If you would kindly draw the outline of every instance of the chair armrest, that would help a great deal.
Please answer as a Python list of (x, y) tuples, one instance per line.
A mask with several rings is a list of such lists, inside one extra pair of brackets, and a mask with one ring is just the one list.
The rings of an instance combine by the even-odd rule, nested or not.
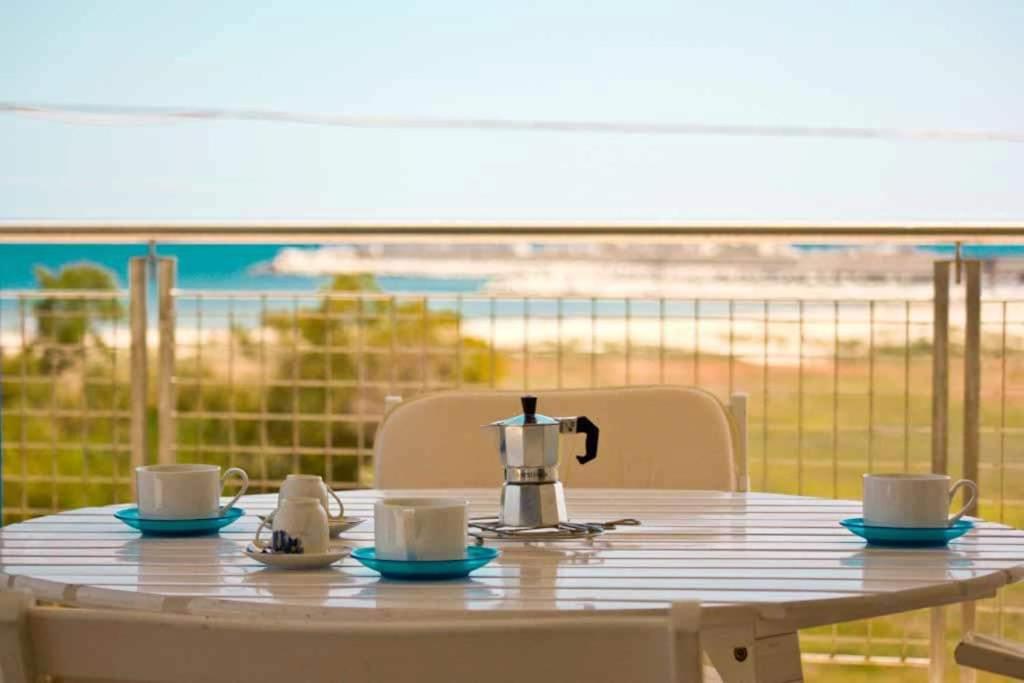
[(1020, 679), (1024, 679), (1024, 647), (1016, 643), (974, 633), (967, 633), (962, 641), (955, 650), (955, 659), (958, 664), (993, 673)]

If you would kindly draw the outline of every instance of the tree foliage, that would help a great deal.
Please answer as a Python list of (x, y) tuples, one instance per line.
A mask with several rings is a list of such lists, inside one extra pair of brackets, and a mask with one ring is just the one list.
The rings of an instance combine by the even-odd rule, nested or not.
[[(36, 327), (36, 343), (44, 348), (41, 360), (44, 371), (64, 371), (82, 356), (82, 347), (87, 335), (98, 348), (106, 347), (97, 329), (97, 323), (111, 322), (122, 317), (124, 313), (122, 304), (116, 299), (101, 295), (96, 297), (67, 298), (43, 297), (34, 304)], [(93, 263), (83, 262), (63, 266), (56, 273), (42, 266), (36, 266), (35, 273), (39, 289), (51, 291), (90, 291), (103, 292), (117, 290), (116, 278), (112, 272)]]

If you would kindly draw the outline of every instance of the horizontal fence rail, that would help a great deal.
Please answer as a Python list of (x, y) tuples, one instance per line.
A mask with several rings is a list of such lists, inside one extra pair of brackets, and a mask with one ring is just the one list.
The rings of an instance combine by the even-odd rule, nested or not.
[(762, 241), (782, 238), (793, 241), (822, 242), (901, 242), (917, 244), (958, 242), (980, 244), (1024, 238), (1024, 221), (984, 222), (895, 221), (857, 222), (826, 221), (805, 222), (708, 221), (704, 222), (646, 221), (389, 221), (264, 220), (256, 222), (232, 220), (212, 221), (132, 221), (0, 220), (0, 242), (111, 242), (142, 243), (151, 242), (276, 243), (401, 240), (405, 241), (464, 240), (511, 241), (631, 240), (743, 240)]
[[(436, 390), (464, 388), (531, 390), (666, 383), (703, 386), (725, 399), (736, 391), (749, 393), (749, 471), (752, 489), (828, 497), (860, 498), (860, 475), (866, 471), (947, 471), (954, 476), (977, 473), (982, 493), (978, 515), (1024, 527), (1024, 415), (1017, 407), (1024, 390), (1024, 298), (981, 296), (979, 270), (966, 261), (938, 262), (933, 297), (767, 296), (519, 296), (473, 293), (390, 293), (337, 288), (312, 291), (231, 291), (178, 288), (174, 261), (138, 258), (129, 267), (129, 288), (0, 290), (0, 348), (3, 412), (3, 516), (6, 523), (66, 508), (132, 500), (132, 467), (145, 462), (210, 462), (247, 469), (254, 491), (273, 491), (289, 472), (320, 473), (338, 489), (373, 486), (373, 437), (389, 403)], [(924, 612), (806, 631), (801, 636), (809, 665), (872, 664), (891, 672), (891, 666), (936, 667), (930, 633), (958, 636), (958, 622)], [(977, 629), (1024, 640), (1024, 590), (1012, 589), (976, 607)], [(205, 229), (99, 225), (95, 235), (117, 240), (141, 234), (187, 239)], [(296, 239), (354, 234), (328, 225), (289, 235)], [(910, 225), (872, 234), (866, 225), (846, 233), (898, 238)], [(254, 241), (283, 234), (272, 226), (247, 235)], [(930, 236), (940, 239), (962, 229), (947, 225)], [(57, 239), (63, 226), (53, 225), (42, 237)], [(1022, 234), (991, 226), (990, 236)], [(957, 275), (974, 287), (965, 299)]]

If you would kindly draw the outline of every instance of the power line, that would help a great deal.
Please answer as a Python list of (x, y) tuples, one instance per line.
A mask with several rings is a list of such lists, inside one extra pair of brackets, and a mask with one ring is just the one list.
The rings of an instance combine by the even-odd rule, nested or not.
[(742, 124), (618, 122), (527, 119), (454, 118), (403, 116), (361, 116), (323, 113), (302, 113), (257, 109), (187, 108), (148, 106), (59, 104), (35, 104), (15, 102), (0, 102), (0, 113), (57, 119), (67, 123), (117, 126), (190, 121), (249, 121), (363, 128), (484, 130), (659, 135), (689, 135), (755, 137), (909, 140), (1024, 143), (1024, 132), (946, 129), (786, 125), (752, 125)]

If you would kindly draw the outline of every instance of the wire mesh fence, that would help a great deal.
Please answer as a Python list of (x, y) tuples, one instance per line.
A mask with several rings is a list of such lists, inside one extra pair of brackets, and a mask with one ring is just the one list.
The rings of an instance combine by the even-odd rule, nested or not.
[[(166, 458), (244, 467), (250, 474), (253, 490), (273, 491), (288, 472), (320, 473), (337, 488), (373, 486), (373, 440), (388, 396), (408, 396), (459, 387), (533, 390), (660, 383), (703, 385), (725, 399), (736, 390), (749, 393), (750, 476), (754, 490), (857, 499), (864, 471), (930, 471), (932, 465), (933, 301), (924, 299), (559, 298), (437, 294), (385, 294), (357, 289), (352, 281), (342, 288), (315, 292), (172, 291), (173, 368), (158, 363), (157, 335), (150, 332), (150, 395), (145, 415), (152, 428), (158, 422), (156, 395), (165, 381), (171, 386), (173, 435)], [(131, 500), (129, 325), (125, 319), (128, 291), (0, 291), (0, 340), (3, 364), (4, 523), (70, 507)], [(1016, 399), (1024, 390), (1024, 301), (990, 300), (982, 303), (980, 515), (1020, 527), (1024, 513), (1024, 479), (1019, 454), (1024, 432)], [(928, 662), (930, 621), (926, 612), (807, 631), (801, 637), (811, 662), (923, 666)], [(955, 314), (950, 326), (950, 462), (953, 476), (962, 460), (964, 321)], [(978, 607), (979, 629), (1024, 639), (1024, 591), (1010, 590)], [(959, 630), (956, 620), (949, 620), (950, 638)]]
[(176, 452), (178, 458), (222, 458), (226, 464), (251, 464), (270, 487), (291, 467), (312, 466), (338, 486), (372, 485), (372, 437), (387, 395), (412, 396), (424, 392), (462, 387), (537, 390), (542, 389), (666, 383), (702, 385), (725, 397), (737, 390), (751, 392), (752, 481), (762, 489), (831, 496), (859, 496), (859, 474), (866, 470), (927, 470), (930, 466), (931, 303), (921, 301), (598, 299), (516, 299), (476, 296), (381, 295), (346, 292), (312, 293), (238, 293), (181, 291), (176, 293)]
[(0, 291), (0, 360), (2, 364), (3, 515), (4, 524), (66, 508), (130, 501), (131, 497), (130, 399), (128, 350), (130, 331), (124, 322), (128, 293), (121, 291), (39, 291)]

